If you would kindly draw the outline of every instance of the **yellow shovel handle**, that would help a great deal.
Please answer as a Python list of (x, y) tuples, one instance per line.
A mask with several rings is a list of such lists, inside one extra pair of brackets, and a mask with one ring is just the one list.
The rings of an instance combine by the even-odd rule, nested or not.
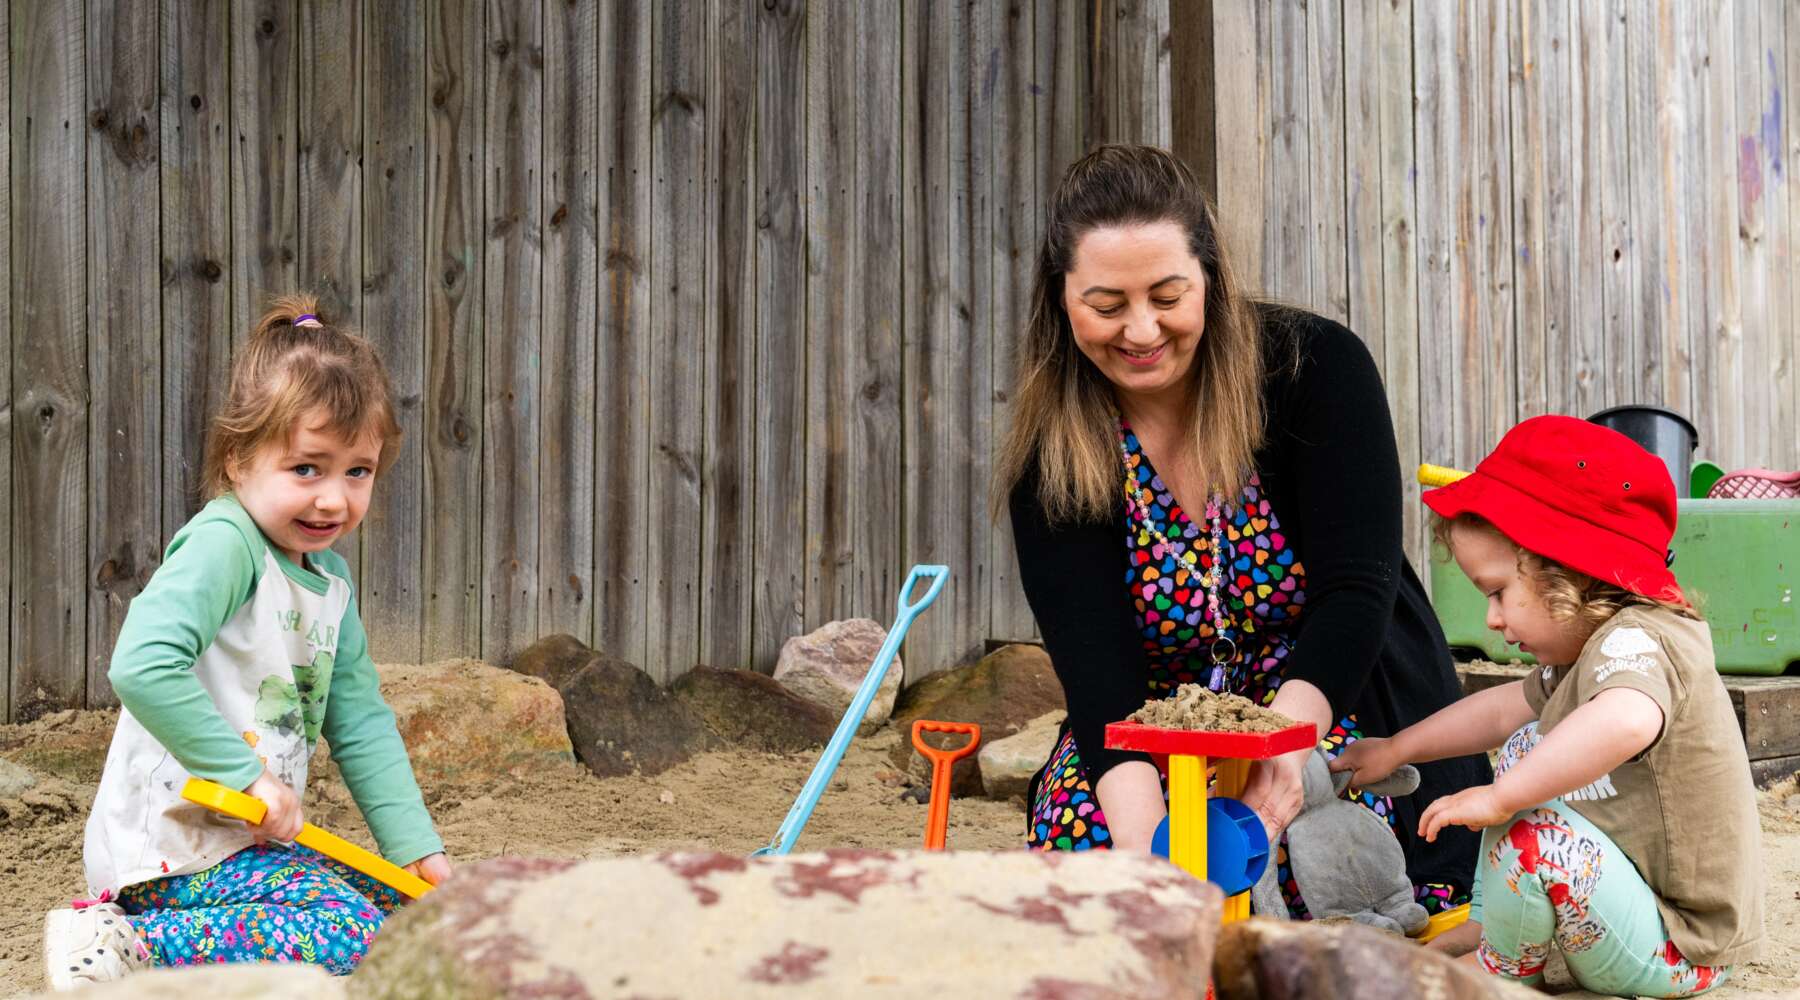
[[(410, 898), (417, 899), (434, 888), (431, 883), (352, 843), (307, 823), (295, 839), (297, 843), (346, 865), (387, 885)], [(254, 824), (260, 822), (268, 807), (257, 798), (205, 779), (189, 778), (181, 792), (184, 798), (215, 812)]]
[(1432, 488), (1441, 487), (1457, 481), (1468, 476), (1468, 472), (1446, 467), (1429, 464), (1421, 464), (1416, 475), (1420, 484)]

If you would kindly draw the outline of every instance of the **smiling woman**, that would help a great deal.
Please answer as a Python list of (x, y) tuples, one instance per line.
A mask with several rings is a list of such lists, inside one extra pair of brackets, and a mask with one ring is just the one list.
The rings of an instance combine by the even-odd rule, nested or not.
[[(1166, 811), (1159, 773), (1146, 756), (1105, 749), (1103, 728), (1186, 682), (1239, 694), (1317, 727), (1328, 754), (1366, 735), (1388, 735), (1456, 699), (1459, 693), (1447, 648), (1401, 543), (1401, 483), (1395, 444), (1379, 374), (1361, 342), (1343, 326), (1299, 310), (1249, 300), (1236, 286), (1209, 202), (1187, 167), (1162, 149), (1108, 145), (1070, 167), (1049, 208), (1015, 394), (1014, 420), (997, 463), (995, 496), (1009, 504), (1022, 581), (1065, 693), (1069, 719), (1033, 789), (1028, 839), (1037, 849), (1147, 848)], [(1419, 812), (1435, 798), (1489, 779), (1485, 759), (1465, 758), (1425, 766), (1419, 791), (1404, 799), (1352, 795), (1392, 825), (1406, 852), (1409, 874), (1428, 909), (1443, 909), (1465, 897), (1476, 845), (1471, 834), (1420, 841), (1414, 833)], [(1243, 798), (1277, 837), (1301, 806), (1301, 768), (1308, 750), (1254, 766)], [(1293, 914), (1307, 913), (1279, 852), (1286, 903)]]

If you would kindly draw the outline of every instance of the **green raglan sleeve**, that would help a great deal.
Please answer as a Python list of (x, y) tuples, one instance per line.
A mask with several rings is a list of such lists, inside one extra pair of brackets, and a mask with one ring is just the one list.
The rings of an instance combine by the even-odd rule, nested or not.
[[(341, 622), (323, 729), (330, 751), (385, 858), (402, 866), (445, 849), (425, 807), (393, 714), (380, 695), (377, 671), (368, 653), (367, 640), (353, 595)], [(341, 562), (332, 572), (349, 577)]]
[(221, 519), (195, 522), (176, 536), (146, 588), (132, 601), (115, 645), (108, 678), (125, 709), (191, 774), (240, 790), (248, 788), (263, 772), (261, 760), (221, 714), (193, 671), (194, 663), (255, 590), (256, 554), (237, 526)]

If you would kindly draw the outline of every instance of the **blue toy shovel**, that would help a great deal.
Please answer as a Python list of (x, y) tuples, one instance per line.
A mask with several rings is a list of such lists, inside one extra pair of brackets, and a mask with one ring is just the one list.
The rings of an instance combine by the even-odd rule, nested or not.
[[(889, 670), (911, 623), (938, 596), (949, 576), (949, 567), (938, 565), (918, 565), (913, 567), (900, 591), (897, 617), (868, 672), (836, 730), (773, 840), (767, 845), (752, 852), (752, 856), (787, 854), (809, 818)], [(930, 584), (923, 596), (909, 605), (908, 598), (919, 580), (929, 580)]]

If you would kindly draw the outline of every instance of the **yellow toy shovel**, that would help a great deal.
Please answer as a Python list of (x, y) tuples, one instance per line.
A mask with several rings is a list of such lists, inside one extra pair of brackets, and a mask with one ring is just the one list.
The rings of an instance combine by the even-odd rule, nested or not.
[[(348, 841), (308, 823), (303, 825), (295, 842), (346, 865), (387, 885), (409, 898), (418, 899), (435, 887), (429, 882)], [(257, 798), (205, 779), (189, 778), (181, 791), (184, 798), (215, 812), (251, 823), (259, 823), (267, 812), (267, 805)]]

